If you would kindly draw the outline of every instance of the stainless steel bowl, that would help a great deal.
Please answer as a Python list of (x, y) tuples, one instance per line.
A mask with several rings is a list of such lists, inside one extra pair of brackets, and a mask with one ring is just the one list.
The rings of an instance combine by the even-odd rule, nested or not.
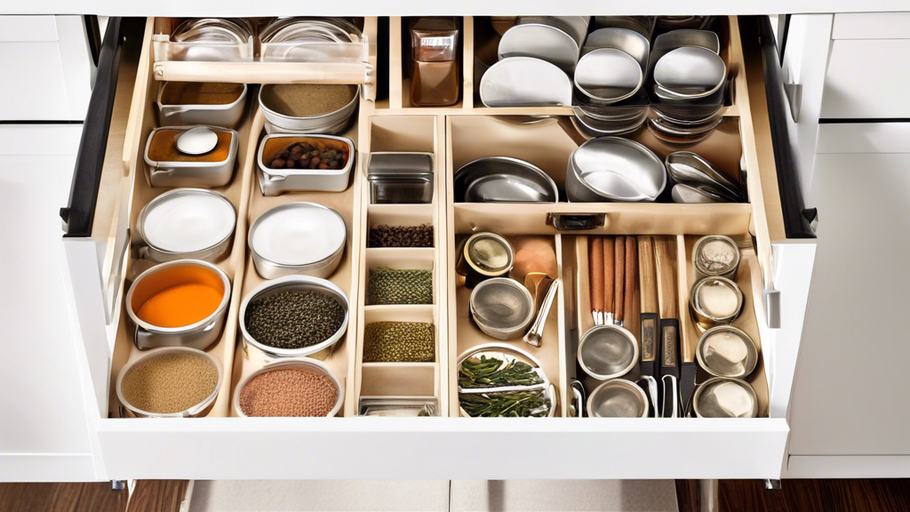
[(500, 60), (515, 57), (530, 57), (540, 59), (551, 63), (568, 73), (572, 73), (578, 60), (582, 42), (579, 35), (586, 31), (587, 25), (583, 27), (584, 31), (565, 23), (559, 17), (541, 16), (533, 17), (519, 17), (515, 26), (507, 30), (500, 40), (498, 47), (498, 56)]
[(507, 202), (530, 203), (558, 203), (558, 190), (554, 181), (547, 173), (530, 163), (519, 159), (508, 157), (485, 157), (462, 166), (453, 176), (455, 202)]
[(221, 187), (226, 185), (230, 182), (234, 172), (235, 162), (239, 149), (239, 134), (233, 130), (214, 126), (208, 127), (212, 132), (230, 132), (230, 140), (227, 157), (222, 161), (218, 162), (198, 161), (156, 161), (151, 159), (149, 154), (153, 139), (158, 132), (164, 130), (182, 130), (186, 132), (199, 126), (169, 126), (156, 128), (149, 134), (144, 153), (144, 160), (147, 165), (150, 184), (154, 187)]
[(596, 325), (585, 332), (579, 342), (576, 356), (580, 366), (590, 376), (600, 381), (612, 379), (625, 375), (637, 364), (639, 355), (639, 345), (635, 338), (628, 330), (616, 325)]
[(639, 113), (628, 119), (610, 120), (604, 120), (598, 119), (593, 116), (583, 107), (576, 106), (573, 109), (575, 115), (572, 119), (573, 125), (585, 136), (591, 138), (606, 136), (615, 136), (628, 134), (636, 131), (644, 124), (647, 119), (647, 107), (639, 107)]
[[(248, 242), (257, 273), (265, 279), (271, 279), (287, 275), (301, 274), (323, 278), (331, 275), (341, 262), (347, 235), (344, 219), (337, 211), (315, 203), (295, 202), (277, 206), (261, 214), (252, 224), (249, 231)], [(315, 243), (322, 242), (322, 247)]]
[[(239, 314), (239, 320), (244, 349), (251, 347), (259, 351), (266, 361), (277, 358), (300, 357), (313, 355), (332, 348), (345, 334), (350, 316), (348, 299), (343, 290), (328, 280), (309, 276), (295, 275), (290, 275), (263, 282), (245, 296), (242, 301)], [(344, 311), (344, 318), (342, 324), (334, 334), (322, 342), (306, 347), (292, 349), (271, 347), (254, 339), (247, 329), (246, 320), (246, 312), (249, 305), (253, 300), (291, 290), (302, 291), (316, 291), (332, 298), (340, 304)]]
[(672, 98), (685, 99), (696, 99), (710, 96), (722, 86), (726, 79), (726, 65), (721, 57), (716, 53), (706, 49), (697, 47), (682, 47), (671, 51), (662, 56), (654, 67), (653, 76), (655, 83)]
[(270, 88), (277, 87), (306, 87), (310, 84), (266, 84), (261, 86), (258, 98), (266, 122), (265, 126), (268, 133), (300, 133), (337, 134), (343, 131), (348, 125), (358, 105), (361, 92), (361, 85), (356, 85), (357, 89), (352, 99), (349, 103), (337, 110), (316, 116), (304, 117), (292, 116), (275, 111), (266, 105), (263, 98), (263, 93)]
[(751, 337), (743, 331), (733, 326), (718, 326), (708, 330), (701, 336), (696, 349), (696, 355), (699, 365), (710, 374), (717, 377), (746, 378), (754, 371), (758, 360), (758, 349)]
[(478, 284), (473, 290), (470, 297), (470, 311), (475, 324), (487, 335), (500, 340), (514, 339), (522, 337), (533, 320), (536, 312), (534, 300), (527, 288), (519, 282), (507, 277), (499, 277), (485, 280)]
[(663, 191), (667, 182), (667, 172), (661, 159), (649, 149), (638, 142), (618, 137), (601, 137), (587, 141), (576, 149), (570, 157), (566, 177), (566, 191), (569, 200), (579, 202), (623, 201), (630, 202), (646, 202), (655, 201)]
[[(152, 350), (125, 365), (121, 370), (116, 381), (115, 390), (119, 401), (130, 416), (139, 417), (177, 418), (182, 417), (200, 417), (205, 416), (210, 412), (219, 393), (224, 377), (223, 367), (219, 361), (204, 351), (187, 347), (167, 347)], [(217, 369), (218, 378), (213, 391), (206, 399), (183, 411), (171, 413), (156, 413), (145, 411), (134, 406), (125, 399), (122, 388), (124, 379), (137, 367), (155, 358), (170, 354), (184, 353), (193, 354), (206, 359)]]
[(676, 183), (694, 183), (705, 184), (719, 189), (733, 198), (739, 198), (738, 186), (726, 175), (700, 155), (689, 151), (678, 151), (667, 155), (665, 162), (669, 175)]
[(479, 93), (482, 103), (487, 107), (566, 106), (572, 105), (573, 87), (572, 81), (565, 71), (553, 64), (544, 60), (528, 57), (511, 57), (497, 62), (484, 72), (480, 80)]
[[(159, 264), (145, 271), (135, 278), (127, 294), (125, 304), (128, 315), (134, 326), (133, 342), (141, 350), (160, 347), (186, 347), (204, 350), (219, 340), (224, 326), (231, 294), (231, 283), (226, 273), (214, 264), (201, 260), (179, 259)], [(221, 286), (223, 292), (222, 299), (217, 308), (205, 318), (193, 324), (177, 327), (164, 327), (153, 325), (139, 318), (136, 313), (147, 300), (159, 292), (176, 285), (189, 282), (185, 271), (189, 266), (204, 270), (204, 274), (194, 275), (191, 282), (203, 279), (207, 285)]]
[[(291, 191), (317, 191), (340, 192), (346, 190), (350, 181), (350, 175), (355, 165), (356, 153), (353, 142), (349, 138), (329, 135), (315, 135), (273, 134), (265, 136), (260, 142), (257, 159), (259, 184), (262, 194), (266, 196), (272, 196)], [(270, 161), (274, 156), (295, 142), (339, 144), (347, 148), (348, 156), (346, 163), (342, 167), (335, 169), (273, 169), (266, 164), (266, 158)], [(265, 152), (267, 145), (274, 140), (284, 142), (283, 146), (266, 156)]]
[(634, 96), (642, 86), (644, 79), (643, 71), (640, 64), (635, 58), (624, 51), (613, 48), (599, 48), (588, 51), (580, 58), (574, 72), (574, 85), (585, 95), (598, 102), (610, 104), (621, 101)]
[(750, 384), (742, 380), (719, 377), (715, 377), (698, 386), (693, 397), (693, 410), (698, 417), (707, 418), (753, 418), (757, 416), (759, 406), (757, 396)]
[(232, 404), (234, 412), (240, 417), (248, 417), (244, 412), (240, 404), (240, 399), (241, 393), (245, 386), (254, 378), (258, 376), (275, 370), (292, 369), (297, 369), (328, 376), (332, 380), (335, 385), (337, 392), (335, 405), (325, 417), (334, 417), (341, 408), (344, 400), (344, 386), (342, 382), (331, 370), (326, 364), (321, 361), (310, 358), (304, 358), (302, 359), (289, 359), (277, 361), (267, 364), (247, 376), (240, 381), (236, 387), (233, 394)]
[(650, 49), (649, 39), (635, 30), (628, 28), (608, 27), (598, 29), (587, 35), (582, 52), (598, 48), (614, 48), (622, 51), (633, 57), (639, 64), (643, 73), (646, 71), (649, 59)]
[(586, 406), (588, 417), (615, 417), (644, 418), (648, 416), (649, 407), (647, 396), (643, 390), (633, 382), (623, 379), (613, 379), (602, 383), (589, 395)]
[[(161, 262), (184, 258), (208, 261), (217, 261), (229, 251), (236, 224), (236, 210), (232, 203), (223, 195), (212, 190), (195, 188), (178, 188), (157, 196), (140, 211), (136, 225), (139, 237), (145, 242), (146, 246), (140, 250), (140, 255), (156, 262)], [(185, 229), (188, 227), (196, 230), (184, 233), (184, 243), (188, 242), (193, 246), (178, 250), (167, 241), (158, 239), (160, 234), (173, 234), (176, 229)], [(205, 208), (190, 209), (187, 200), (205, 201)], [(224, 222), (230, 216), (230, 225)]]

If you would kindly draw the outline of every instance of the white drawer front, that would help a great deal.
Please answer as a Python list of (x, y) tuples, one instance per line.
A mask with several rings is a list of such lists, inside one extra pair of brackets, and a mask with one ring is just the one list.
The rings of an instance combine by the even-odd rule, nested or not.
[(55, 18), (54, 16), (0, 16), (0, 42), (53, 42), (58, 41), (58, 36)]
[(910, 97), (906, 93), (906, 85), (910, 77), (910, 39), (892, 40), (837, 40), (833, 42), (827, 73), (821, 112), (821, 118), (899, 118), (910, 117)]
[(832, 35), (832, 39), (901, 39), (910, 38), (910, 13), (848, 13), (848, 14), (835, 14)]
[(875, 153), (881, 154), (888, 153), (910, 153), (910, 123), (859, 123), (837, 124), (819, 124), (817, 154)]

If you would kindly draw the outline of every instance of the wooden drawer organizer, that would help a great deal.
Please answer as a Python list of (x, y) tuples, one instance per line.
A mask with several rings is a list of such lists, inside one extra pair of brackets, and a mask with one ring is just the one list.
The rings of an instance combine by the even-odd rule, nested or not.
[[(580, 374), (575, 361), (575, 343), (591, 323), (586, 287), (588, 236), (606, 234), (671, 235), (676, 246), (682, 336), (699, 337), (688, 313), (688, 291), (694, 279), (690, 261), (691, 246), (700, 234), (723, 234), (735, 238), (744, 252), (737, 280), (747, 298), (743, 316), (735, 323), (760, 343), (762, 338), (762, 292), (770, 245), (764, 205), (780, 201), (762, 191), (777, 190), (770, 171), (761, 171), (737, 22), (732, 16), (722, 32), (723, 52), (733, 84), (723, 122), (707, 139), (685, 149), (697, 152), (733, 176), (745, 166), (750, 204), (684, 204), (569, 203), (520, 205), (454, 203), (451, 182), (455, 170), (478, 157), (503, 155), (528, 160), (548, 172), (562, 189), (569, 153), (585, 140), (570, 125), (571, 108), (486, 108), (473, 96), (474, 51), (488, 51), (493, 44), (488, 18), (464, 17), (461, 53), (464, 80), (461, 102), (449, 108), (411, 108), (403, 62), (407, 57), (402, 18), (389, 19), (389, 98), (374, 101), (375, 88), (365, 88), (356, 122), (345, 135), (355, 141), (357, 156), (352, 185), (342, 193), (301, 192), (263, 198), (256, 179), (256, 154), (264, 129), (253, 86), (248, 95), (247, 112), (240, 128), (240, 148), (234, 180), (220, 191), (230, 199), (239, 212), (232, 250), (218, 265), (230, 275), (233, 287), (227, 324), (221, 340), (208, 351), (221, 360), (230, 378), (226, 378), (210, 417), (236, 416), (229, 404), (237, 381), (264, 363), (239, 344), (238, 313), (242, 297), (263, 281), (256, 273), (246, 244), (248, 227), (266, 209), (291, 201), (313, 201), (339, 210), (348, 226), (348, 236), (342, 264), (329, 279), (347, 292), (351, 305), (351, 320), (346, 334), (325, 361), (345, 383), (345, 404), (339, 416), (356, 416), (360, 395), (392, 395), (437, 396), (441, 416), (458, 417), (457, 356), (477, 344), (496, 341), (482, 334), (467, 316), (469, 292), (454, 271), (456, 243), (464, 236), (477, 231), (492, 231), (516, 240), (532, 236), (551, 243), (557, 255), (561, 282), (557, 303), (547, 320), (541, 348), (530, 347), (518, 340), (508, 342), (535, 355), (559, 390), (558, 416), (567, 416), (568, 382)], [(433, 153), (436, 173), (432, 203), (423, 205), (371, 205), (365, 171), (370, 152), (412, 151)], [(142, 206), (167, 189), (149, 187), (141, 154), (147, 135), (156, 125), (157, 66), (150, 57), (152, 32), (163, 23), (149, 22), (126, 135), (124, 161), (132, 175), (128, 219), (133, 229)], [(436, 333), (436, 357), (433, 363), (362, 363), (364, 326), (378, 320), (433, 321)], [(434, 304), (413, 306), (366, 306), (369, 271), (379, 266), (433, 269)], [(431, 223), (435, 226), (433, 248), (367, 248), (369, 227), (381, 224), (414, 225)], [(301, 77), (282, 75), (269, 63), (249, 63), (233, 74), (229, 65), (203, 66), (194, 79), (240, 81), (300, 81)], [(121, 312), (112, 358), (111, 387), (124, 364), (140, 352), (133, 347), (130, 320)], [(552, 213), (605, 214), (604, 227), (584, 232), (559, 232), (549, 223)], [(760, 397), (762, 417), (769, 413), (767, 352), (751, 382)], [(661, 157), (680, 148), (664, 145), (643, 128), (630, 137), (653, 149)], [(346, 72), (303, 81), (363, 83)], [(126, 282), (149, 264), (130, 256), (126, 264)], [(627, 325), (637, 332), (638, 290), (629, 304)], [(378, 18), (363, 18), (364, 34), (375, 42)], [(110, 392), (111, 417), (119, 416), (116, 395)], [(666, 420), (641, 420), (646, 427)], [(768, 427), (769, 435), (780, 426)]]

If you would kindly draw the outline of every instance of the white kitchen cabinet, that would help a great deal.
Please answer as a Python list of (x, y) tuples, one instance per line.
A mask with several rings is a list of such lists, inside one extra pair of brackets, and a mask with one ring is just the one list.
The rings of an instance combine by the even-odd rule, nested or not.
[[(722, 26), (732, 79), (731, 102), (721, 129), (694, 149), (735, 167), (744, 162), (750, 203), (721, 205), (582, 203), (520, 206), (453, 204), (450, 177), (469, 155), (506, 148), (549, 163), (579, 144), (571, 135), (559, 132), (559, 119), (571, 115), (571, 109), (562, 107), (488, 109), (472, 98), (473, 59), (464, 58), (464, 100), (454, 108), (408, 108), (401, 69), (400, 18), (391, 18), (389, 100), (375, 101), (376, 46), (366, 47), (366, 63), (341, 66), (345, 81), (366, 83), (354, 136), (361, 156), (353, 186), (335, 200), (354, 225), (340, 279), (347, 279), (353, 307), (347, 338), (332, 360), (347, 382), (343, 418), (232, 418), (228, 402), (239, 374), (227, 380), (210, 417), (185, 420), (121, 418), (110, 384), (133, 350), (121, 302), (135, 255), (129, 251), (130, 226), (145, 200), (161, 191), (148, 188), (140, 152), (148, 133), (157, 123), (151, 100), (160, 77), (254, 81), (259, 72), (270, 81), (326, 80), (317, 66), (260, 64), (175, 66), (155, 63), (151, 38), (161, 20), (122, 20), (124, 43), (116, 82), (105, 65), (114, 54), (102, 55), (96, 105), (90, 113), (70, 207), (64, 214), (70, 234), (64, 238), (84, 349), (76, 360), (82, 373), (98, 479), (162, 478), (778, 478), (785, 463), (790, 395), (799, 344), (812, 255), (795, 237), (806, 235), (799, 205), (780, 195), (788, 180), (798, 180), (785, 133), (780, 133), (786, 106), (779, 94), (766, 96), (766, 84), (782, 94), (779, 73), (766, 75), (761, 60), (774, 64), (769, 25), (761, 48), (756, 30), (761, 20), (730, 17)], [(762, 345), (763, 364), (757, 384), (764, 417), (746, 420), (696, 419), (582, 419), (566, 417), (567, 382), (574, 374), (574, 345), (579, 327), (577, 296), (564, 288), (551, 315), (544, 366), (553, 368), (560, 396), (559, 417), (546, 419), (458, 419), (454, 359), (463, 347), (458, 287), (453, 274), (455, 235), (481, 229), (546, 236), (553, 240), (567, 284), (576, 282), (585, 263), (573, 250), (585, 234), (676, 234), (681, 285), (691, 283), (684, 266), (691, 236), (716, 233), (732, 235), (744, 246), (745, 259), (739, 278), (749, 298), (744, 320)], [(363, 276), (370, 257), (362, 248), (369, 215), (419, 215), (433, 220), (437, 230), (435, 265), (441, 276), (439, 302), (431, 311), (438, 328), (438, 362), (427, 366), (445, 417), (405, 419), (355, 417), (356, 399), (377, 371), (358, 362), (364, 321), (384, 316), (383, 310), (362, 311)], [(436, 201), (424, 209), (371, 208), (364, 185), (363, 164), (370, 150), (427, 150), (436, 154)], [(236, 309), (251, 271), (245, 244), (246, 212), (259, 209), (253, 159), (263, 121), (254, 104), (244, 124), (238, 170), (230, 194), (239, 200), (241, 216), (231, 258), (235, 286), (229, 325), (214, 352), (228, 367), (247, 372), (241, 351), (236, 351)], [(588, 232), (559, 232), (546, 222), (551, 214), (605, 214), (606, 224)], [(495, 119), (494, 115), (544, 115), (558, 118), (524, 127)], [(498, 454), (523, 451), (535, 446), (537, 463), (517, 465)], [(474, 49), (475, 18), (464, 18), (466, 56)], [(375, 46), (379, 19), (363, 19), (367, 39)], [(679, 287), (680, 313), (687, 319), (687, 286)], [(672, 151), (645, 134), (635, 136), (661, 151)], [(112, 46), (120, 39), (112, 32), (105, 41)]]

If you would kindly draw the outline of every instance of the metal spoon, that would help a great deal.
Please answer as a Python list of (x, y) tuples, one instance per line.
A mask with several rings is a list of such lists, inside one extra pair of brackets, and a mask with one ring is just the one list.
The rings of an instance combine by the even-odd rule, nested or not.
[(709, 185), (723, 190), (738, 202), (739, 198), (738, 187), (728, 177), (717, 169), (709, 162), (698, 154), (687, 151), (677, 151), (666, 156), (665, 163), (671, 178), (678, 183), (685, 183), (690, 185), (697, 183)]
[(736, 200), (724, 196), (720, 190), (709, 185), (696, 183), (692, 184), (679, 183), (673, 186), (671, 193), (673, 200), (677, 203), (707, 203), (736, 202)]
[(559, 283), (559, 280), (553, 280), (549, 285), (545, 296), (538, 311), (537, 316), (528, 331), (523, 338), (523, 341), (533, 346), (537, 347), (541, 347), (541, 340), (546, 321), (556, 296)]

